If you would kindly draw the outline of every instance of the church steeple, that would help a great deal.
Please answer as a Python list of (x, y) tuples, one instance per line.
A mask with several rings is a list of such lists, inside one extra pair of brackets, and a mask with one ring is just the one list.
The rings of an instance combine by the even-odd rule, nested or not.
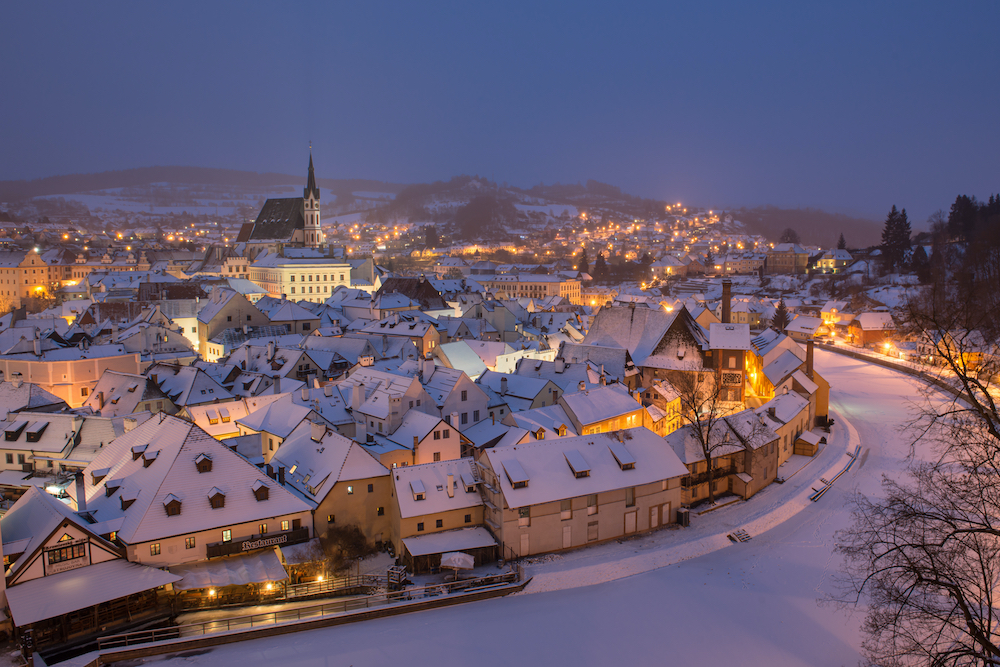
[(319, 201), (320, 197), (320, 193), (316, 184), (312, 156), (310, 150), (307, 185), (304, 191), (304, 198), (306, 199), (313, 198)]

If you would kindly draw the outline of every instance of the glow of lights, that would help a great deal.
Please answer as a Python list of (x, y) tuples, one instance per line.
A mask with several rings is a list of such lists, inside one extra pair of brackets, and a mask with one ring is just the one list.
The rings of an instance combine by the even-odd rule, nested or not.
[(215, 596), (216, 592), (217, 591), (213, 588), (211, 588), (208, 593), (210, 597), (211, 596)]
[(265, 590), (270, 591), (272, 590), (272, 583), (268, 582), (265, 587)]
[(324, 579), (323, 575), (319, 575), (317, 578), (317, 581), (320, 582), (324, 581)]

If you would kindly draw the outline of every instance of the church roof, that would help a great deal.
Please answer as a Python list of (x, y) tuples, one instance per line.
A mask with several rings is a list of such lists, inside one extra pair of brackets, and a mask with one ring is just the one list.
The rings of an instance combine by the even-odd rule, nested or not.
[(248, 230), (245, 224), (238, 237), (238, 241), (267, 240), (288, 240), (296, 229), (304, 229), (305, 223), (303, 215), (303, 198), (292, 198), (270, 199), (266, 201), (252, 227)]
[(320, 199), (320, 192), (317, 186), (314, 173), (313, 162), (311, 152), (310, 153), (307, 185), (304, 190), (303, 198), (307, 200), (312, 192), (314, 198), (318, 200)]

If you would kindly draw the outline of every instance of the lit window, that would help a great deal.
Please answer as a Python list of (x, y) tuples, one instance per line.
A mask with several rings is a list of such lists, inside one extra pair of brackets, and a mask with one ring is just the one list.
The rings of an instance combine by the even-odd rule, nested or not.
[(150, 545), (150, 556), (155, 556), (160, 555), (161, 550), (160, 549), (160, 543), (154, 543)]
[(222, 531), (222, 538), (223, 542), (232, 542), (232, 533), (231, 529), (226, 529)]
[(194, 536), (190, 537), (185, 537), (185, 549), (191, 549), (195, 548), (196, 544), (196, 540)]
[(347, 489), (347, 494), (349, 495), (353, 495), (353, 486), (348, 486)]
[(290, 525), (288, 520), (283, 520), (281, 523), (281, 530), (284, 531), (288, 531), (289, 529), (289, 525)]

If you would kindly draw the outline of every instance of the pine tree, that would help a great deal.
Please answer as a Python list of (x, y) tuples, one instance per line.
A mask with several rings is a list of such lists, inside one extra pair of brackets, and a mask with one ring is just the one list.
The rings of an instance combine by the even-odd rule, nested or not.
[(843, 250), (847, 248), (846, 240), (842, 232), (837, 243), (837, 249)]
[(604, 258), (603, 253), (599, 252), (594, 264), (594, 268), (593, 277), (597, 280), (604, 280), (608, 277), (609, 273), (608, 267)]
[(790, 322), (791, 318), (783, 299), (781, 299), (771, 319), (771, 327), (780, 333), (784, 332), (784, 330)]
[(577, 263), (577, 270), (584, 273), (589, 273), (589, 262), (587, 254), (585, 247), (581, 253), (581, 255)]
[(910, 237), (911, 229), (905, 210), (900, 211), (893, 205), (883, 228), (881, 249), (884, 267), (887, 272), (891, 272), (903, 266), (911, 245)]
[(709, 248), (706, 253), (705, 260), (705, 268), (708, 270), (714, 270), (715, 259), (711, 249)]

